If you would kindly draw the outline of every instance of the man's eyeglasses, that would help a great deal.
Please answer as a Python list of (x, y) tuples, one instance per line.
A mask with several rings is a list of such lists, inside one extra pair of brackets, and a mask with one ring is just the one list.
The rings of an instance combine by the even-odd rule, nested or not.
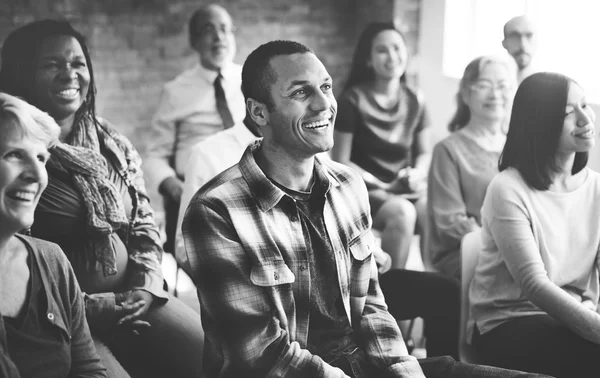
[(489, 80), (479, 80), (472, 84), (471, 88), (477, 91), (484, 93), (489, 93), (497, 89), (501, 91), (502, 93), (506, 93), (510, 92), (513, 88), (510, 84), (506, 82), (502, 82), (494, 83)]
[(221, 25), (217, 26), (210, 24), (208, 24), (203, 26), (197, 31), (196, 35), (200, 37), (208, 36), (212, 37), (216, 37), (219, 32), (225, 35), (233, 34), (237, 31), (236, 27), (229, 25)]

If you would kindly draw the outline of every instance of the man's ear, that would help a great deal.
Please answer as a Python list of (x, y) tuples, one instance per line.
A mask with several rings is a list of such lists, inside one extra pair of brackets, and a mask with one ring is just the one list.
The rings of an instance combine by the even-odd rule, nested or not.
[(249, 97), (246, 101), (247, 112), (255, 123), (261, 127), (267, 125), (269, 120), (269, 113), (265, 104)]
[(502, 46), (506, 49), (507, 49), (506, 42), (507, 44), (506, 39), (505, 37), (502, 41)]

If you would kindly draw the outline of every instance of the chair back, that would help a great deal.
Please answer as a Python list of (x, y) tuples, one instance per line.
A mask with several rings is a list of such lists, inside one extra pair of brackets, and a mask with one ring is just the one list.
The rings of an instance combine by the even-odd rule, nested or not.
[(481, 230), (476, 230), (465, 235), (461, 241), (461, 305), (460, 322), (459, 345), (459, 357), (462, 362), (471, 363), (476, 363), (476, 355), (473, 346), (467, 343), (467, 323), (469, 315), (469, 287), (474, 275), (480, 252), (482, 248), (481, 235)]

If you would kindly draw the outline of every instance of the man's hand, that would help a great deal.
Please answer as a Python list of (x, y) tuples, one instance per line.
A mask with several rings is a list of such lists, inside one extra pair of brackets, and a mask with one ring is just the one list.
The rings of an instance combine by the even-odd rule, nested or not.
[(172, 176), (167, 178), (162, 181), (159, 187), (159, 192), (163, 195), (168, 196), (173, 202), (179, 203), (182, 195), (183, 189), (183, 182), (178, 177)]
[(116, 304), (116, 312), (119, 319), (116, 325), (129, 325), (132, 327), (135, 334), (139, 334), (139, 329), (143, 328), (147, 328), (152, 325), (143, 319), (150, 308), (153, 301), (152, 294), (144, 290), (135, 290), (122, 293), (115, 294)]
[(390, 270), (392, 265), (392, 261), (391, 256), (382, 250), (378, 248), (374, 250), (373, 255), (375, 259), (378, 269), (379, 274), (382, 274)]

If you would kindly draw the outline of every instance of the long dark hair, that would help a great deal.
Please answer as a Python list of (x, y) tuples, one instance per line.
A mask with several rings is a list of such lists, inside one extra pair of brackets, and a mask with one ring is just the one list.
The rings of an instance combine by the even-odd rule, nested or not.
[[(540, 72), (527, 77), (520, 85), (515, 95), (506, 143), (499, 161), (499, 170), (502, 171), (510, 167), (516, 168), (528, 185), (537, 190), (547, 190), (552, 182), (552, 173), (560, 171), (556, 159), (560, 139), (564, 123), (565, 111), (570, 86), (576, 82), (560, 73)], [(588, 152), (576, 152), (572, 172), (574, 174), (580, 171), (587, 165), (588, 157)]]
[[(400, 35), (406, 44), (406, 39), (402, 33), (393, 23), (385, 22), (377, 22), (373, 23), (370, 23), (363, 31), (358, 41), (354, 54), (352, 62), (351, 70), (344, 88), (345, 91), (354, 86), (374, 79), (375, 74), (372, 68), (368, 66), (368, 60), (370, 59), (373, 42), (377, 35), (383, 31), (389, 30), (393, 30), (400, 34)], [(406, 72), (399, 78), (402, 83), (406, 83)]]
[(0, 84), (0, 90), (22, 98), (31, 104), (43, 110), (37, 102), (34, 90), (34, 79), (41, 48), (47, 38), (55, 36), (69, 36), (74, 38), (79, 42), (85, 57), (90, 77), (89, 88), (85, 100), (75, 115), (74, 125), (78, 124), (83, 118), (88, 118), (97, 123), (95, 111), (95, 101), (96, 89), (92, 64), (89, 52), (84, 36), (75, 30), (69, 22), (49, 19), (35, 21), (19, 28), (10, 33), (3, 44), (1, 53)]

